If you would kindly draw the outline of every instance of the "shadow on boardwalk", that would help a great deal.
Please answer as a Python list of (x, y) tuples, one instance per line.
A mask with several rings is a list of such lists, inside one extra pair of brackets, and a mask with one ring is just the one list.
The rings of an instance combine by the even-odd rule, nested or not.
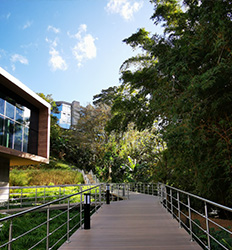
[(91, 230), (86, 230), (80, 229), (72, 235), (70, 243), (64, 243), (58, 250), (72, 250), (76, 249), (81, 250), (94, 250), (99, 249), (103, 250), (130, 249), (142, 249), (179, 250), (183, 249), (190, 250), (202, 249), (197, 243), (190, 241), (190, 237), (184, 229), (178, 227), (178, 224), (176, 220), (172, 219), (171, 215), (165, 211), (159, 203), (157, 197), (142, 194), (130, 193), (130, 200), (121, 201), (112, 203), (109, 205), (104, 205), (99, 212), (93, 215), (91, 221)]

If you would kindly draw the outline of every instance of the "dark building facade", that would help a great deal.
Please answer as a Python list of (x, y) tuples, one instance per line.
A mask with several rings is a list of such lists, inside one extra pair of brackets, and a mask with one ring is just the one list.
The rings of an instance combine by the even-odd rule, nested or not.
[(37, 95), (18, 80), (1, 68), (0, 69), (0, 187), (7, 187), (9, 184), (9, 167), (17, 165), (27, 165), (43, 163), (49, 163), (49, 148), (50, 126), (50, 104)]

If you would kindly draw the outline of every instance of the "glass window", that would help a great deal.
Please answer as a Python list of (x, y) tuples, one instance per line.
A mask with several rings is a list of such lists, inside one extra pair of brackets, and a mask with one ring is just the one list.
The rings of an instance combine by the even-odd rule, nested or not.
[[(5, 93), (0, 87), (0, 145), (6, 147), (21, 151), (30, 153), (37, 154), (38, 134), (38, 118), (39, 112), (33, 105), (31, 110), (20, 103), (25, 101), (22, 98), (9, 92), (5, 88)], [(12, 97), (17, 98), (12, 100)]]
[(13, 121), (9, 120), (10, 119), (5, 119), (5, 126), (4, 141), (4, 146), (10, 148), (12, 148), (13, 144), (13, 139), (14, 125)]
[(16, 123), (15, 126), (15, 132), (14, 145), (14, 149), (22, 151), (20, 150), (22, 150), (22, 146), (23, 142), (22, 137), (23, 133), (22, 132), (23, 128), (22, 125)]
[(26, 126), (24, 129), (23, 140), (23, 152), (28, 152), (28, 144), (29, 130)]
[(4, 119), (0, 114), (0, 145), (3, 146), (4, 146)]
[(31, 110), (25, 107), (24, 108), (24, 114), (23, 112), (24, 120), (24, 124), (27, 126), (31, 125), (30, 124)]
[(16, 107), (16, 121), (20, 123), (23, 123), (23, 119), (24, 111), (23, 107), (20, 107), (18, 104)]
[(4, 114), (4, 107), (5, 99), (4, 101), (1, 97), (0, 100), (0, 114)]
[(15, 106), (8, 102), (6, 102), (6, 114), (5, 115), (10, 118), (13, 119), (14, 119)]

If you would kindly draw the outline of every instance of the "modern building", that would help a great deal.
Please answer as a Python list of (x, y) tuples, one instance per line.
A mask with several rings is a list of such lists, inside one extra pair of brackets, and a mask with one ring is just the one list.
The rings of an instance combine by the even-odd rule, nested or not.
[[(45, 101), (22, 83), (0, 67), (0, 187), (9, 187), (9, 170), (10, 166), (29, 165), (43, 163), (49, 163), (49, 152), (50, 130), (50, 104)], [(4, 196), (8, 198), (8, 189), (0, 191), (0, 199)]]
[(79, 114), (80, 108), (80, 103), (76, 101), (74, 101), (71, 103), (70, 103), (63, 101), (57, 101), (56, 104), (58, 109), (58, 113), (53, 113), (53, 115), (57, 117), (59, 126), (65, 129), (70, 129), (71, 127), (76, 125), (80, 116)]

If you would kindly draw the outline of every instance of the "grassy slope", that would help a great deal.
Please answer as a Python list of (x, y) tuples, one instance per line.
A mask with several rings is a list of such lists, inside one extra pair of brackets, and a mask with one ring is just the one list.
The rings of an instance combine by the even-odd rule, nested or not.
[(46, 165), (33, 166), (13, 167), (10, 171), (10, 186), (33, 186), (50, 185), (73, 184), (80, 184), (84, 183), (83, 178), (80, 172), (78, 172), (76, 166), (71, 166), (65, 163), (58, 161), (55, 159), (51, 159), (50, 164)]

